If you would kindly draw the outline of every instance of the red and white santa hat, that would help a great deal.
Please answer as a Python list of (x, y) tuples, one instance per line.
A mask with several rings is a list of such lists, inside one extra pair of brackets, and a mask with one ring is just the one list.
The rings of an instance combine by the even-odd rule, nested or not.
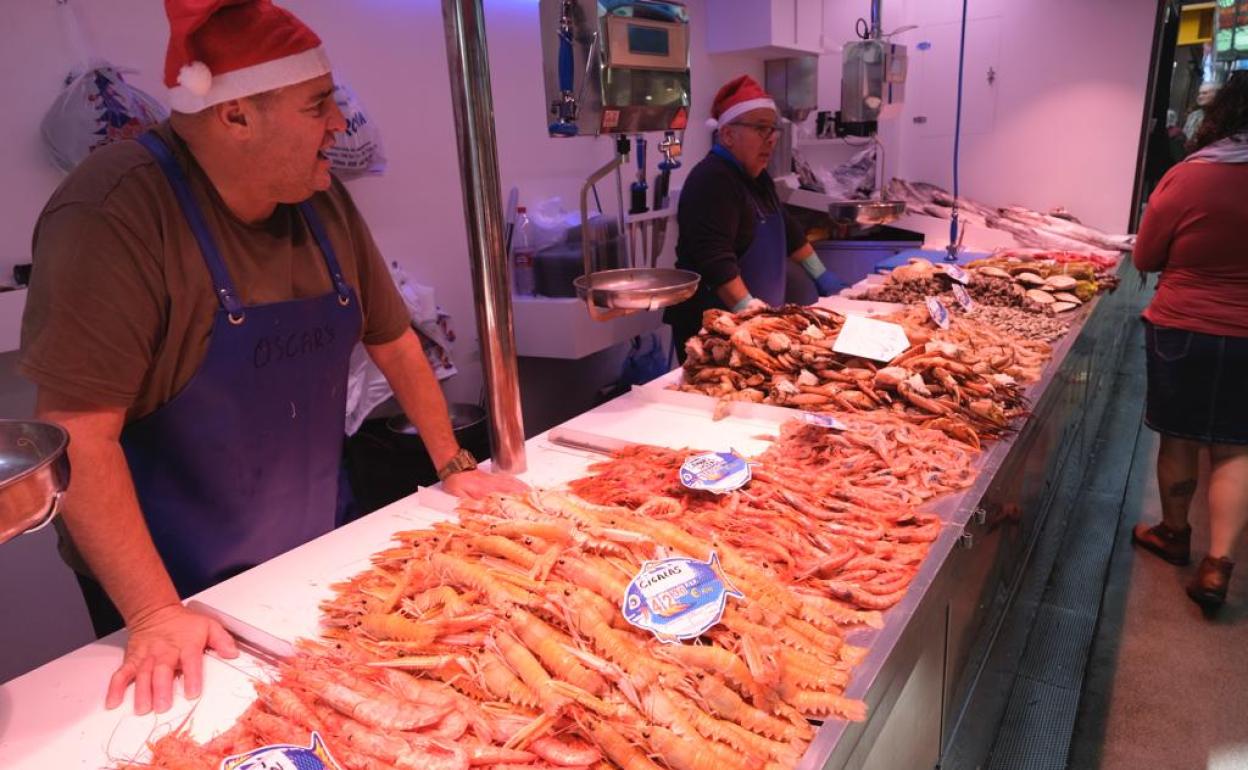
[(766, 108), (776, 112), (776, 106), (773, 100), (754, 79), (747, 75), (743, 75), (724, 85), (716, 94), (712, 108), (712, 117), (705, 122), (708, 127), (714, 129), (727, 124), (749, 111)]
[(319, 37), (295, 16), (265, 0), (164, 0), (171, 31), (165, 66), (165, 85), (169, 88), (170, 107), (177, 112), (194, 113), (216, 104), (303, 82), (331, 72), (330, 64)]

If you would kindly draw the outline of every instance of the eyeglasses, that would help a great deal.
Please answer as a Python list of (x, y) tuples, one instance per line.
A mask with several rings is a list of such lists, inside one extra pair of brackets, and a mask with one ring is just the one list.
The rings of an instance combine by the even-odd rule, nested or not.
[(730, 125), (746, 127), (752, 129), (757, 132), (764, 141), (768, 140), (780, 132), (780, 127), (777, 125), (764, 123), (742, 122), (735, 122), (728, 124)]

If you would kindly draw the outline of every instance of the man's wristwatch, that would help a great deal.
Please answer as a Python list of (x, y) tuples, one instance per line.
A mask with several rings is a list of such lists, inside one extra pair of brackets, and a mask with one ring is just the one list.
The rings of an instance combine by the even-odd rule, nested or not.
[(439, 480), (442, 481), (455, 474), (466, 471), (476, 469), (478, 464), (474, 456), (466, 449), (460, 448), (458, 452), (441, 468), (437, 472)]

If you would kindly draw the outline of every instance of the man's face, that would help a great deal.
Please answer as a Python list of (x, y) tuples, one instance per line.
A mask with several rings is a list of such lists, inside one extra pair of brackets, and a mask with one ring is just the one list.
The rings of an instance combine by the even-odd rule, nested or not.
[(720, 129), (720, 141), (741, 164), (750, 178), (757, 177), (766, 167), (778, 140), (777, 115), (772, 109), (760, 108), (746, 113)]
[(271, 199), (280, 203), (296, 203), (305, 200), (315, 192), (328, 189), (331, 183), (330, 163), (323, 153), (334, 145), (336, 133), (346, 130), (346, 122), (333, 97), (333, 82), (330, 74), (266, 94), (253, 102), (255, 127), (247, 149), (256, 175), (255, 182), (262, 185)]
[(1212, 102), (1217, 92), (1217, 85), (1205, 83), (1201, 85), (1198, 90), (1196, 101), (1197, 105), (1202, 108), (1208, 107)]

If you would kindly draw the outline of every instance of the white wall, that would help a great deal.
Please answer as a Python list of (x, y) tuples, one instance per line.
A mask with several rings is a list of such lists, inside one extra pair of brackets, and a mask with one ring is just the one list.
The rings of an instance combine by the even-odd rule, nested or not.
[[(1117, 233), (1127, 229), (1145, 98), (1156, 0), (974, 0), (969, 3), (962, 142), (961, 193), (992, 205), (1018, 204), (1041, 210), (1064, 205), (1089, 224)], [(909, 46), (910, 72), (906, 105), (899, 122), (902, 177), (952, 186), (951, 156), (960, 1), (956, 0), (903, 0), (900, 23), (921, 25), (898, 39)], [(995, 84), (986, 82), (989, 66), (996, 72)], [(923, 41), (932, 43), (928, 52), (916, 48)], [(926, 124), (914, 124), (916, 115), (928, 118)]]
[[(445, 385), (450, 399), (476, 402), (482, 389), (440, 3), (436, 0), (284, 0), (283, 4), (310, 24), (323, 37), (339, 76), (351, 84), (382, 131), (390, 166), (386, 175), (348, 182), (385, 256), (398, 261), (413, 278), (435, 287), (439, 302), (453, 315), (459, 335), (455, 357), (461, 373)], [(39, 211), (62, 177), (47, 161), (38, 136), (38, 124), (74, 60), (60, 38), (54, 0), (0, 1), (0, 83), (7, 102), (0, 115), (0, 174), (0, 272), (29, 259), (30, 236)], [(503, 190), (517, 184), (523, 203), (558, 194), (572, 207), (585, 175), (612, 157), (609, 139), (548, 139), (536, 0), (486, 0), (487, 24)], [(0, 682), (86, 640), (87, 628), (74, 587), (54, 554), (51, 537), (39, 536), (0, 547), (0, 650)], [(167, 28), (160, 4), (145, 0), (74, 0), (100, 53), (115, 64), (138, 68), (127, 80), (159, 97)], [(530, 430), (561, 421), (591, 406), (597, 389), (617, 378), (624, 351), (617, 347), (578, 363), (526, 359), (521, 369), (521, 384)], [(729, 78), (746, 71), (761, 80), (762, 62), (735, 56), (707, 56), (704, 25), (706, 0), (691, 0), (693, 101), (683, 169), (674, 174), (673, 188), (709, 148), (709, 133), (703, 127), (715, 89)], [(15, 379), (10, 361), (0, 369), (0, 413), (24, 416), (30, 409), (30, 388)], [(46, 586), (37, 603), (25, 601), (15, 587), (34, 580)], [(675, 233), (669, 235), (665, 258), (672, 259)], [(599, 186), (608, 206), (607, 192), (613, 185)], [(658, 158), (651, 153), (651, 177)]]

